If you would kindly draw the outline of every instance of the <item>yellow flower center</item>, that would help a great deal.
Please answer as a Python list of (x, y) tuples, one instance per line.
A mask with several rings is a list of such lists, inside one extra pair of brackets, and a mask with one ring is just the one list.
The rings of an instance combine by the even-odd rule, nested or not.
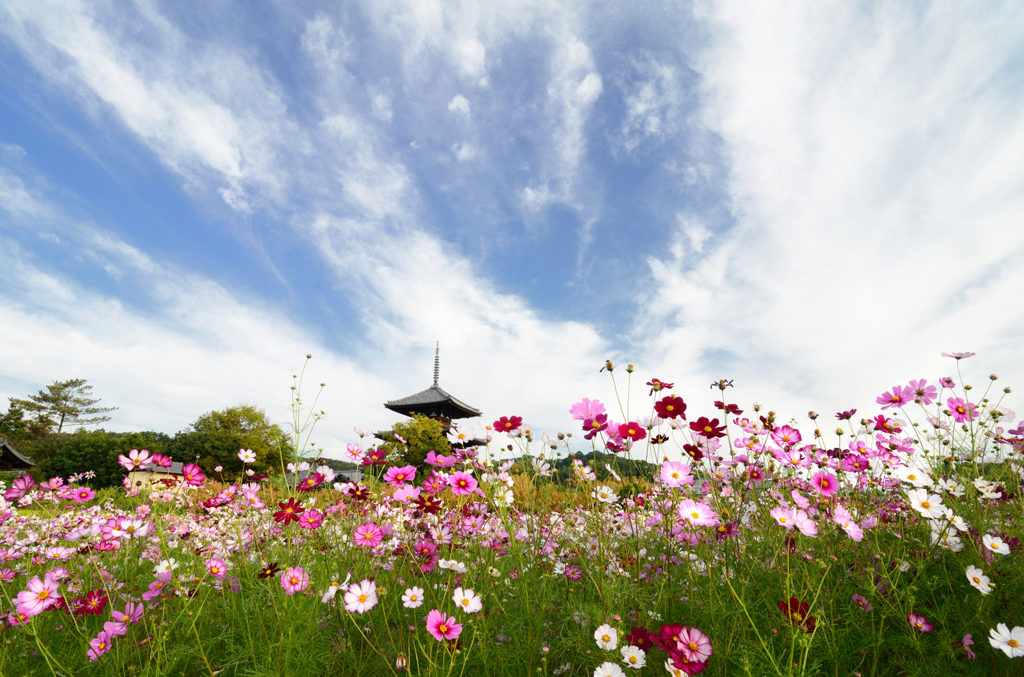
[(471, 601), (467, 598), (464, 598), (461, 602), (464, 606), (468, 606), (470, 602)]
[(610, 642), (611, 640), (610, 636), (608, 634), (604, 634), (602, 637), (603, 641), (606, 642)]
[(699, 518), (700, 517), (699, 513), (695, 511), (691, 513), (691, 517), (695, 519)]
[(931, 508), (931, 504), (927, 501), (922, 501), (921, 506), (926, 509), (930, 509)]
[(1011, 648), (1017, 648), (1019, 645), (1018, 641), (1014, 639), (1010, 639), (1007, 643)]
[(446, 624), (443, 623), (438, 626), (439, 631), (443, 634), (447, 632), (448, 628)]
[(365, 603), (369, 597), (365, 594), (361, 594), (359, 597), (359, 602), (361, 603)]

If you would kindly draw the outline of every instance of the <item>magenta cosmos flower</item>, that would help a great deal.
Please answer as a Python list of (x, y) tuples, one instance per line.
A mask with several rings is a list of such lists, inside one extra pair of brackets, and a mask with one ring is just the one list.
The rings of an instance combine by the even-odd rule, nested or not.
[(976, 419), (978, 415), (975, 404), (969, 402), (961, 398), (947, 398), (947, 405), (954, 420), (958, 423), (964, 423)]
[(290, 595), (303, 591), (308, 586), (309, 576), (301, 567), (287, 568), (281, 578), (281, 584), (286, 593)]
[(105, 631), (101, 631), (96, 638), (90, 641), (89, 645), (90, 647), (87, 652), (88, 657), (93, 662), (110, 650), (112, 637), (111, 633)]
[(928, 633), (933, 630), (933, 626), (927, 620), (925, 616), (912, 613), (909, 613), (907, 617), (911, 626), (923, 633)]
[(883, 405), (881, 408), (883, 411), (890, 408), (899, 408), (911, 401), (914, 397), (915, 393), (911, 388), (897, 385), (892, 388), (892, 390), (884, 393), (875, 400), (877, 404)]
[(433, 610), (428, 613), (426, 621), (426, 629), (437, 641), (450, 640), (457, 638), (461, 633), (462, 629), (462, 625), (456, 622), (455, 617), (450, 617), (446, 618), (444, 614), (438, 610)]
[(391, 486), (398, 488), (404, 487), (405, 483), (414, 481), (416, 474), (416, 468), (410, 465), (402, 467), (392, 467), (387, 470), (384, 481)]
[(191, 486), (202, 486), (206, 478), (206, 477), (201, 468), (197, 464), (189, 463), (182, 467), (182, 476), (185, 482)]
[(72, 499), (78, 503), (83, 503), (92, 500), (95, 496), (95, 491), (88, 487), (81, 487), (72, 493)]
[(689, 628), (684, 628), (678, 639), (677, 647), (687, 658), (690, 662), (705, 662), (713, 653), (713, 648), (709, 637), (694, 626)]
[(453, 494), (458, 495), (464, 495), (472, 493), (477, 489), (478, 483), (471, 475), (462, 471), (457, 471), (448, 478), (448, 483), (451, 488)]
[(314, 509), (309, 509), (302, 512), (299, 516), (298, 521), (301, 528), (310, 530), (314, 530), (320, 527), (323, 521), (323, 517), (321, 513)]
[(927, 406), (932, 404), (938, 396), (938, 392), (935, 386), (928, 385), (925, 378), (920, 380), (910, 380), (909, 387), (914, 393), (915, 402)]
[(839, 488), (839, 482), (834, 474), (824, 471), (817, 471), (812, 477), (811, 484), (819, 493), (825, 496), (831, 496), (836, 494)]
[(226, 577), (226, 573), (228, 568), (226, 564), (223, 560), (216, 558), (211, 558), (205, 562), (206, 567), (209, 574), (215, 577), (223, 579)]
[(367, 522), (356, 527), (353, 535), (353, 539), (356, 545), (367, 547), (375, 547), (381, 543), (384, 537), (382, 529), (373, 522)]

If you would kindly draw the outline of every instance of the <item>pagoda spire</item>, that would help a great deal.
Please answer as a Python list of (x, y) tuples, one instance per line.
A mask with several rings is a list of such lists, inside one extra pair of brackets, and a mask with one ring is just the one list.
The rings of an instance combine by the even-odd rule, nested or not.
[(439, 343), (438, 341), (435, 350), (434, 372), (433, 381), (433, 386), (438, 386), (439, 372)]

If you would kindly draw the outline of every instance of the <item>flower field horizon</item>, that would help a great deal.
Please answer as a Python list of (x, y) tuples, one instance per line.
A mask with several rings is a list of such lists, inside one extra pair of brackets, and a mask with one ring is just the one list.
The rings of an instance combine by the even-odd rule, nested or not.
[[(213, 481), (213, 469), (186, 462), (178, 479), (148, 484), (134, 474), (171, 465), (173, 459), (138, 448), (122, 458), (124, 488), (94, 490), (88, 473), (53, 479), (23, 475), (0, 485), (0, 586), (6, 616), (0, 638), (0, 675), (554, 675), (608, 677), (620, 675), (1024, 675), (1024, 582), (1020, 526), (1024, 512), (1024, 432), (994, 374), (975, 386), (961, 371), (973, 353), (951, 353), (951, 376), (915, 380), (881, 391), (875, 402), (832, 414), (807, 413), (805, 426), (761, 406), (730, 403), (728, 379), (679, 395), (673, 383), (650, 377), (641, 402), (620, 401), (623, 368), (606, 363), (615, 396), (566, 404), (579, 429), (551, 435), (536, 433), (510, 412), (481, 432), (487, 444), (458, 448), (474, 431), (451, 429), (453, 448), (414, 466), (371, 445), (349, 445), (345, 455), (366, 468), (362, 480), (343, 482), (327, 464), (308, 458), (273, 476), (243, 469), (256, 455), (241, 448), (242, 474)], [(295, 449), (301, 449), (320, 416), (304, 408), (300, 388), (291, 395)], [(569, 481), (560, 481), (551, 461), (567, 453), (573, 460)], [(511, 435), (507, 446), (493, 440), (494, 431)]]

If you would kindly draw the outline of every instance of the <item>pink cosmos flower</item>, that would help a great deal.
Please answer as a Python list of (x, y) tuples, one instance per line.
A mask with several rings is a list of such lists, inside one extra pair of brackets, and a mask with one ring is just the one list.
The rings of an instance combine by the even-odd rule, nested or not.
[(673, 487), (678, 487), (693, 484), (694, 479), (691, 473), (691, 469), (689, 465), (675, 461), (665, 461), (661, 467), (660, 476), (662, 481), (666, 486)]
[(24, 496), (34, 486), (35, 482), (34, 478), (30, 475), (26, 474), (19, 477), (14, 480), (11, 487), (7, 489), (4, 495), (4, 499), (10, 502), (16, 501)]
[(305, 590), (308, 585), (309, 576), (301, 567), (287, 568), (282, 574), (281, 579), (281, 583), (282, 587), (288, 595), (292, 595), (298, 592)]
[(118, 462), (130, 472), (144, 469), (153, 463), (149, 451), (132, 449), (127, 458), (123, 455), (118, 455)]
[(402, 467), (392, 467), (387, 470), (384, 481), (391, 486), (398, 488), (403, 487), (406, 483), (410, 483), (414, 481), (416, 474), (416, 470), (414, 466), (409, 465)]
[(790, 508), (784, 508), (780, 506), (771, 510), (769, 514), (779, 525), (784, 527), (788, 530), (790, 530), (796, 526), (795, 511)]
[(201, 486), (207, 478), (198, 464), (190, 463), (183, 466), (182, 471), (182, 476), (185, 482), (191, 486)]
[(462, 633), (462, 625), (456, 622), (454, 617), (446, 617), (443, 613), (438, 610), (433, 610), (428, 613), (426, 621), (426, 629), (437, 641), (450, 640), (457, 638)]
[(359, 584), (352, 584), (348, 589), (344, 597), (346, 610), (352, 613), (357, 613), (362, 614), (376, 606), (378, 599), (376, 592), (376, 583), (367, 579), (363, 579)]
[(422, 491), (421, 487), (403, 487), (395, 491), (393, 495), (393, 499), (402, 502), (418, 499)]
[(19, 593), (16, 598), (17, 612), (30, 617), (38, 614), (55, 604), (62, 597), (58, 594), (59, 583), (52, 573), (47, 573), (42, 580), (37, 577), (32, 579), (28, 585), (28, 590)]
[(605, 406), (600, 402), (596, 400), (591, 400), (584, 397), (581, 401), (572, 405), (569, 411), (574, 420), (581, 420), (593, 419), (597, 416), (606, 412)]
[(454, 466), (456, 462), (456, 458), (453, 456), (448, 456), (436, 454), (435, 450), (430, 450), (427, 455), (425, 462), (430, 465), (437, 466), (435, 467), (449, 468)]
[(842, 528), (851, 539), (860, 542), (863, 538), (863, 529), (853, 520), (852, 516), (845, 507), (838, 505), (833, 512), (833, 521)]
[(142, 594), (142, 601), (148, 602), (158, 597), (162, 594), (164, 588), (172, 579), (173, 575), (171, 571), (164, 571), (156, 575), (157, 579), (148, 586), (148, 591)]
[(838, 480), (834, 474), (824, 471), (818, 471), (812, 476), (811, 485), (820, 493), (825, 496), (831, 496), (836, 494), (839, 488)]
[(956, 359), (957, 361), (975, 356), (976, 353), (972, 352), (960, 352), (948, 353), (944, 352), (940, 355), (943, 357), (948, 357)]
[(688, 628), (684, 628), (678, 637), (677, 647), (686, 657), (690, 662), (705, 662), (713, 653), (713, 648), (709, 637), (694, 626)]
[(925, 616), (912, 613), (909, 613), (907, 617), (912, 627), (923, 633), (928, 633), (933, 630), (933, 626), (927, 620)]
[(907, 387), (897, 385), (892, 388), (891, 392), (887, 391), (876, 399), (877, 404), (883, 405), (881, 408), (883, 411), (890, 408), (898, 408), (911, 401), (915, 394), (913, 390)]
[(956, 423), (965, 423), (972, 421), (978, 417), (978, 413), (976, 409), (976, 405), (961, 398), (951, 398), (947, 398), (947, 406)]
[(808, 515), (804, 510), (796, 510), (794, 513), (795, 526), (804, 536), (811, 537), (816, 536), (818, 532), (816, 524)]
[(931, 405), (938, 397), (938, 392), (935, 386), (929, 386), (926, 379), (911, 380), (908, 387), (913, 391), (914, 397), (916, 402), (925, 406)]
[(471, 475), (462, 471), (455, 471), (448, 479), (448, 483), (451, 488), (453, 494), (458, 495), (466, 495), (472, 493), (477, 489), (478, 483)]
[(226, 563), (222, 560), (217, 558), (211, 558), (206, 561), (205, 565), (209, 574), (220, 579), (224, 579), (228, 568)]
[(97, 636), (88, 643), (90, 647), (87, 651), (87, 655), (91, 661), (95, 661), (110, 650), (112, 638), (112, 634), (106, 631), (101, 631)]
[(376, 547), (383, 541), (384, 535), (382, 530), (379, 526), (372, 522), (367, 522), (356, 527), (353, 534), (353, 540), (357, 546)]
[(686, 499), (681, 502), (677, 508), (677, 513), (680, 519), (685, 520), (694, 526), (714, 526), (718, 524), (718, 517), (714, 510), (702, 503), (690, 499)]
[(309, 530), (314, 530), (320, 527), (323, 522), (323, 515), (318, 511), (314, 509), (307, 509), (300, 514), (298, 518), (299, 527)]

